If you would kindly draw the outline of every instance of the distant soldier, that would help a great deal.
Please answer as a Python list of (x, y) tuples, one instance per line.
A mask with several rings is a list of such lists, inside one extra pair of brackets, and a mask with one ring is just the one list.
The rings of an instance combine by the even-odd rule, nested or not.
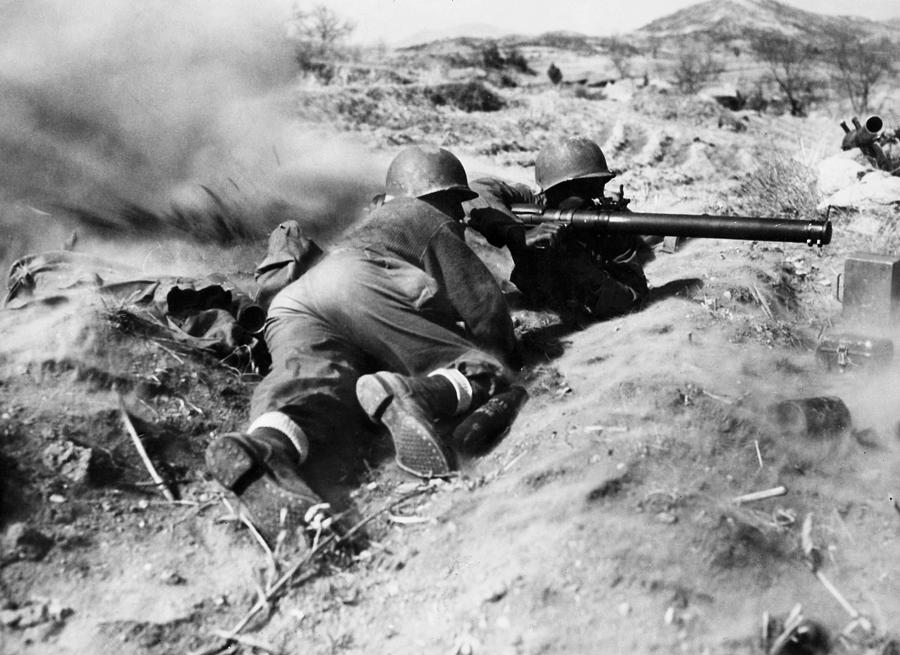
[(489, 271), (463, 239), (463, 202), (474, 197), (461, 162), (445, 149), (415, 146), (401, 151), (389, 166), (386, 182), (386, 200), (301, 276), (275, 295), (269, 308), (265, 337), (272, 356), (272, 369), (252, 395), (251, 423), (246, 432), (221, 435), (207, 447), (207, 464), (216, 480), (239, 495), (257, 528), (270, 540), (282, 529), (290, 531), (303, 524), (305, 514), (321, 500), (301, 473), (301, 464), (313, 465), (317, 454), (340, 447), (341, 440), (364, 432), (369, 419), (385, 426), (392, 437), (399, 467), (422, 477), (447, 475), (454, 467), (454, 450), (435, 428), (435, 420), (465, 417), (510, 384), (516, 341), (505, 299)]
[(527, 306), (537, 309), (553, 309), (569, 320), (601, 320), (628, 312), (640, 306), (647, 298), (648, 288), (642, 265), (652, 259), (652, 251), (640, 237), (634, 235), (577, 234), (547, 223), (532, 227), (521, 224), (510, 211), (510, 205), (518, 203), (533, 204), (553, 209), (583, 209), (601, 206), (613, 209), (624, 209), (628, 201), (620, 197), (604, 195), (605, 184), (616, 175), (609, 170), (604, 154), (595, 142), (586, 138), (569, 138), (541, 149), (535, 161), (535, 180), (542, 191), (535, 193), (525, 185), (508, 183), (495, 177), (475, 180), (470, 186), (479, 193), (479, 198), (466, 203), (469, 226), (477, 230), (494, 246), (508, 248), (515, 265), (510, 279), (522, 293)]

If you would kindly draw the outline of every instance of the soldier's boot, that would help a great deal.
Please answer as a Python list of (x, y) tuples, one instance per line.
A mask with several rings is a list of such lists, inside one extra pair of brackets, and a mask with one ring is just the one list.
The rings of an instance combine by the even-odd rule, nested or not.
[(395, 457), (400, 468), (420, 477), (439, 477), (449, 475), (455, 466), (454, 454), (438, 433), (435, 421), (451, 417), (487, 400), (487, 390), (483, 384), (473, 383), (456, 369), (442, 369), (427, 377), (412, 377), (384, 371), (360, 377), (356, 386), (356, 394), (361, 407), (374, 422), (383, 424), (391, 435), (395, 449)]
[(317, 506), (324, 511), (326, 507), (319, 496), (306, 483), (299, 474), (300, 454), (289, 438), (278, 430), (262, 426), (251, 433), (229, 433), (219, 436), (210, 443), (206, 451), (206, 464), (215, 479), (238, 496), (250, 520), (270, 545), (275, 543), (279, 534), (283, 529), (289, 537), (306, 524), (310, 510)]

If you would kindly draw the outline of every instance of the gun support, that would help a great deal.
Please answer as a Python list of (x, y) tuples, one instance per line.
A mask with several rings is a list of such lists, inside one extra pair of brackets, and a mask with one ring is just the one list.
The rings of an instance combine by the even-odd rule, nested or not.
[(851, 119), (855, 129), (851, 130), (843, 120), (840, 124), (845, 133), (841, 146), (842, 150), (848, 150), (855, 147), (864, 148), (874, 143), (878, 137), (883, 127), (883, 121), (878, 115), (873, 115), (866, 119), (865, 124), (861, 124), (856, 116)]
[(821, 246), (830, 243), (832, 234), (831, 221), (809, 221), (774, 218), (758, 218), (735, 216), (651, 213), (609, 210), (600, 208), (583, 210), (547, 210), (531, 205), (512, 205), (512, 211), (522, 223), (532, 225), (543, 223), (556, 223), (578, 230), (586, 230), (603, 233), (624, 233), (629, 234), (770, 241), (804, 243)]
[(850, 129), (843, 120), (840, 125), (845, 133), (840, 147), (845, 151), (856, 147), (867, 156), (874, 160), (877, 167), (883, 170), (890, 170), (890, 163), (879, 143), (884, 123), (880, 116), (872, 115), (862, 125), (856, 115), (851, 119), (854, 129)]

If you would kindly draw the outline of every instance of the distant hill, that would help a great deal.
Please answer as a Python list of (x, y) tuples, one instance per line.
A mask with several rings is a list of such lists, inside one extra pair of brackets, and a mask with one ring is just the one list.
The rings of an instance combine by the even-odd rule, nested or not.
[[(884, 37), (900, 42), (900, 17), (882, 22), (851, 16), (831, 16), (803, 10), (774, 0), (707, 0), (655, 20), (629, 34), (621, 35), (617, 38), (633, 41), (639, 47), (651, 40), (676, 45), (682, 44), (685, 37), (705, 36), (720, 42), (740, 40), (751, 30), (778, 32), (791, 37), (813, 41), (821, 39), (822, 35), (831, 30), (849, 30), (857, 32), (861, 38)], [(548, 32), (537, 35), (501, 35), (498, 30), (482, 25), (478, 30), (462, 28), (440, 32), (440, 38), (428, 40), (424, 32), (399, 50), (438, 57), (444, 57), (453, 52), (471, 52), (492, 39), (504, 48), (551, 49), (586, 55), (604, 52), (610, 37), (593, 36), (571, 31)]]
[(832, 30), (854, 30), (866, 37), (897, 37), (896, 27), (900, 19), (883, 23), (852, 16), (830, 16), (804, 10), (772, 0), (709, 0), (688, 7), (653, 21), (636, 31), (636, 35), (662, 37), (681, 37), (689, 35), (705, 34), (723, 39), (739, 38), (749, 30), (776, 32), (799, 38), (814, 38)]
[(477, 23), (479, 24), (468, 24), (456, 26), (442, 30), (427, 30), (418, 32), (404, 39), (397, 44), (397, 48), (405, 48), (417, 46), (433, 42), (450, 40), (458, 38), (469, 38), (496, 39), (504, 35), (503, 30), (492, 25)]

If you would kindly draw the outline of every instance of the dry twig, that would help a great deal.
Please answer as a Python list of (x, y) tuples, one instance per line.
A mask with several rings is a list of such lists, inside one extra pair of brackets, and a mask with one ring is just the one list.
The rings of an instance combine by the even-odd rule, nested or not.
[(812, 514), (807, 514), (804, 520), (801, 532), (801, 544), (808, 564), (812, 571), (833, 598), (839, 603), (852, 619), (851, 625), (858, 626), (867, 632), (871, 631), (873, 627), (870, 621), (856, 609), (824, 575), (820, 569), (822, 558), (820, 551), (813, 544), (811, 535), (812, 529)]
[(173, 358), (180, 364), (184, 364), (184, 360), (176, 353), (172, 350), (162, 345), (158, 340), (150, 338), (150, 342), (168, 354)]
[(274, 647), (259, 640), (251, 637), (240, 635), (230, 635), (223, 630), (215, 630), (212, 634), (223, 639), (237, 642), (248, 647), (276, 655), (281, 652)]
[[(429, 491), (431, 487), (427, 487), (409, 493), (398, 499), (391, 501), (375, 512), (362, 519), (343, 535), (333, 533), (319, 542), (285, 572), (265, 593), (251, 608), (245, 616), (229, 631), (217, 631), (217, 636), (227, 641), (238, 641), (237, 637), (259, 611), (269, 606), (270, 602), (288, 583), (292, 581), (299, 571), (317, 555), (327, 548), (347, 541), (366, 525), (379, 516), (390, 511), (395, 507), (413, 498)], [(196, 655), (208, 655), (219, 651), (211, 648)]]
[(778, 486), (773, 488), (756, 492), (746, 494), (733, 498), (732, 501), (737, 504), (741, 504), (785, 495), (787, 491), (786, 487), (782, 486)]
[(176, 500), (174, 495), (166, 483), (157, 471), (149, 457), (139, 436), (136, 431), (125, 406), (123, 398), (119, 394), (118, 401), (122, 420), (131, 439), (145, 467), (165, 498), (171, 502), (175, 502)]
[(758, 286), (754, 284), (752, 285), (752, 289), (757, 300), (766, 315), (770, 320), (774, 320), (774, 314), (768, 303), (762, 294)]

